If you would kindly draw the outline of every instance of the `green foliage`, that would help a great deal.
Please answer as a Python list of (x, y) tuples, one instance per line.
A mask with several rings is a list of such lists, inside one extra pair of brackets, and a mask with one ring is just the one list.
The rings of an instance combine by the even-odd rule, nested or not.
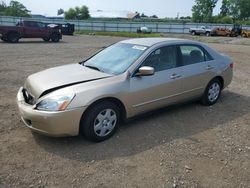
[(232, 18), (228, 16), (223, 16), (225, 17), (222, 17), (219, 23), (230, 24), (234, 23), (233, 22), (233, 19)]
[(217, 0), (196, 0), (194, 5), (192, 9), (193, 14), (192, 21), (195, 22), (201, 22), (222, 23), (226, 24), (239, 23), (247, 23), (250, 19), (250, 0), (222, 0), (222, 3), (221, 10), (220, 14), (216, 16), (212, 16), (213, 10), (217, 2)]
[(3, 16), (6, 9), (6, 5), (2, 0), (0, 3), (0, 17), (2, 14)]
[(30, 17), (31, 15), (30, 16), (30, 11), (28, 10), (27, 9), (24, 5), (17, 1), (12, 0), (9, 5), (8, 7), (7, 5), (4, 11), (4, 14), (2, 15), (9, 16), (25, 17)]
[(248, 25), (249, 27), (250, 23), (250, 20), (246, 20), (248, 21), (243, 21), (242, 24), (244, 25)]
[(139, 16), (143, 18), (148, 18), (148, 16), (143, 13)]
[(239, 18), (242, 20), (246, 20), (250, 19), (250, 0), (239, 0), (238, 3), (239, 3), (238, 8), (239, 6), (240, 13)]
[(64, 12), (65, 19), (70, 20), (82, 20), (90, 18), (90, 16), (89, 11), (87, 6), (81, 6), (83, 7), (79, 7), (71, 8), (67, 11)]
[(217, 23), (228, 24), (233, 24), (233, 19), (231, 17), (227, 16), (217, 15), (218, 16), (214, 16), (213, 19), (213, 23)]
[(64, 10), (60, 8), (59, 10), (58, 8), (57, 15), (62, 15), (64, 12)]
[(192, 19), (195, 22), (210, 22), (212, 21), (213, 9), (214, 9), (216, 5), (218, 0), (195, 0), (195, 4), (192, 8), (192, 14), (193, 12)]
[(222, 4), (222, 6), (221, 11), (223, 8), (223, 12), (220, 13), (225, 15), (230, 16), (235, 20), (246, 20), (250, 19), (250, 0), (223, 0), (224, 4)]
[(75, 32), (75, 34), (81, 34), (86, 35), (90, 34), (93, 35), (110, 36), (122, 37), (137, 38), (154, 37), (159, 37), (163, 36), (159, 33), (152, 33), (146, 34), (140, 33), (124, 32), (96, 32), (84, 30), (80, 30), (82, 31)]
[(223, 0), (222, 3), (222, 5), (220, 9), (221, 9), (220, 15), (224, 16), (228, 16), (230, 12), (230, 0)]

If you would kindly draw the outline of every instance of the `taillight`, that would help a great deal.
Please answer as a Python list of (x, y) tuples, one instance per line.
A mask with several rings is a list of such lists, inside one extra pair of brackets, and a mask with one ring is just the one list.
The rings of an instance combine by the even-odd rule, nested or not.
[(234, 63), (231, 63), (230, 66), (230, 68), (233, 68), (234, 67)]

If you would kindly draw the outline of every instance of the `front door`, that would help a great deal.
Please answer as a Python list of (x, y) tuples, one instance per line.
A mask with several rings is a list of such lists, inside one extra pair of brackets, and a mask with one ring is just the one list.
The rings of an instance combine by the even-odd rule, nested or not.
[(131, 77), (129, 82), (130, 86), (128, 95), (128, 99), (131, 113), (134, 115), (141, 113), (173, 103), (180, 97), (181, 89), (181, 80), (180, 69), (178, 66), (178, 58), (177, 53), (176, 46), (167, 46), (160, 48), (151, 53), (141, 65), (140, 67), (145, 66), (149, 66), (155, 68), (155, 74), (151, 76), (135, 76)]

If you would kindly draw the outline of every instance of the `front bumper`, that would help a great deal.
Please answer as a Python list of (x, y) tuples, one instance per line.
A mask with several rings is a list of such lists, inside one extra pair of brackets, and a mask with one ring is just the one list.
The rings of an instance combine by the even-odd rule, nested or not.
[(67, 136), (75, 136), (79, 134), (80, 118), (81, 120), (82, 115), (86, 108), (85, 107), (55, 112), (42, 111), (34, 109), (34, 106), (27, 104), (24, 99), (22, 90), (24, 88), (20, 88), (17, 95), (17, 103), (21, 117), (21, 118), (25, 125), (33, 131), (41, 134), (58, 137)]

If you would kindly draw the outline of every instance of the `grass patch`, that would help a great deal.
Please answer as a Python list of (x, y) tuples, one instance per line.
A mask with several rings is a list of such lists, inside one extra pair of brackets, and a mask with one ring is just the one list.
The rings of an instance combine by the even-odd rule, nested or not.
[(107, 36), (124, 37), (135, 38), (139, 38), (156, 37), (162, 37), (162, 34), (158, 33), (153, 33), (145, 34), (141, 33), (125, 32), (110, 32), (94, 31), (96, 32), (90, 31), (83, 30), (75, 32), (75, 34), (86, 35), (94, 35)]

